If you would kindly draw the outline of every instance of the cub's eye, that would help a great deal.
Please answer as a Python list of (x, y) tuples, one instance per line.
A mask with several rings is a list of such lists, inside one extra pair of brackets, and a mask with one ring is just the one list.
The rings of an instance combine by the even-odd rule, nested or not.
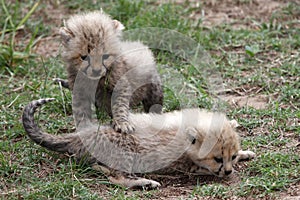
[(196, 138), (193, 138), (192, 143), (193, 144), (197, 143), (196, 142)]
[(232, 158), (232, 160), (235, 160), (237, 156), (238, 155), (233, 155)]
[(218, 163), (223, 163), (223, 158), (220, 158), (214, 157), (214, 160)]
[(108, 54), (103, 54), (102, 56), (102, 60), (104, 60), (108, 59), (110, 55)]
[(102, 57), (102, 64), (106, 69), (109, 68), (105, 65), (104, 61), (109, 58), (110, 55), (108, 54), (103, 54)]
[(87, 55), (82, 55), (81, 58), (82, 60), (86, 60), (87, 59)]

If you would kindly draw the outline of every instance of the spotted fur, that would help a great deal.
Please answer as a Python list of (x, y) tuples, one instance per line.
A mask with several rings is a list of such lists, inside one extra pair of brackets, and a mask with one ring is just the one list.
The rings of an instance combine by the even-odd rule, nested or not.
[(253, 158), (255, 155), (253, 152), (240, 150), (239, 138), (234, 129), (235, 121), (229, 121), (223, 114), (217, 113), (213, 113), (198, 109), (188, 109), (161, 114), (130, 114), (129, 120), (136, 128), (132, 134), (121, 134), (116, 132), (112, 127), (107, 125), (99, 126), (95, 124), (77, 132), (63, 135), (53, 135), (43, 132), (34, 121), (34, 113), (37, 108), (54, 99), (42, 99), (32, 102), (25, 107), (22, 118), (24, 127), (30, 138), (36, 143), (51, 150), (72, 155), (79, 160), (83, 160), (93, 166), (95, 169), (100, 170), (108, 176), (109, 180), (113, 183), (122, 185), (126, 187), (148, 187), (153, 188), (161, 186), (157, 181), (138, 177), (137, 174), (148, 173), (161, 173), (165, 174), (169, 173), (178, 172), (199, 175), (213, 175), (221, 177), (228, 176), (232, 173), (234, 164), (240, 160)]
[[(64, 48), (61, 56), (67, 65), (68, 82), (57, 79), (55, 80), (72, 89), (73, 95), (73, 112), (75, 119), (76, 127), (87, 127), (90, 123), (92, 115), (91, 104), (95, 104), (97, 108), (104, 109), (109, 115), (113, 117), (113, 126), (116, 131), (124, 133), (129, 133), (133, 131), (135, 127), (128, 122), (129, 108), (142, 102), (144, 107), (145, 113), (151, 111), (160, 113), (163, 99), (162, 83), (156, 68), (156, 64), (152, 53), (148, 47), (139, 42), (123, 41), (121, 37), (123, 25), (116, 20), (112, 20), (109, 16), (104, 13), (99, 11), (76, 15), (67, 20), (64, 27), (60, 28), (60, 34)], [(150, 109), (154, 105), (161, 105), (154, 107), (157, 109)]]

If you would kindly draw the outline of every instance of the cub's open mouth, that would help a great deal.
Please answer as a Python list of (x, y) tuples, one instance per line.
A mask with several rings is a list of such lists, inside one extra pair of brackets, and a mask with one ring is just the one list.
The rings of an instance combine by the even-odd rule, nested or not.
[(82, 72), (81, 74), (87, 78), (93, 80), (98, 80), (102, 78), (104, 76), (99, 72), (95, 72), (89, 73), (91, 72), (87, 70), (83, 70), (80, 72)]

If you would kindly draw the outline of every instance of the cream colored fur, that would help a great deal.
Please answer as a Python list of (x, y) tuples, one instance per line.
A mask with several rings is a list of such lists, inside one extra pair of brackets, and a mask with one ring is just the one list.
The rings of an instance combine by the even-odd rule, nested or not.
[(172, 174), (174, 172), (178, 172), (197, 175), (214, 175), (220, 177), (228, 176), (234, 172), (234, 166), (238, 161), (254, 158), (255, 154), (251, 151), (242, 151), (240, 148), (240, 142), (239, 137), (235, 130), (236, 122), (228, 120), (224, 114), (218, 113), (214, 113), (198, 109), (187, 109), (161, 114), (130, 114), (129, 119), (136, 127), (136, 131), (131, 134), (121, 134), (117, 132), (109, 126), (95, 124), (77, 132), (63, 135), (53, 135), (42, 132), (37, 124), (35, 124), (33, 115), (37, 107), (51, 100), (47, 99), (41, 99), (26, 106), (23, 115), (23, 124), (26, 131), (33, 141), (51, 150), (69, 154), (92, 165), (96, 169), (100, 170), (108, 176), (109, 180), (113, 183), (122, 185), (126, 187), (147, 187), (154, 188), (161, 185), (156, 181), (135, 176), (135, 174), (152, 173)]
[[(95, 104), (97, 108), (104, 110), (112, 117), (112, 124), (115, 130), (122, 133), (130, 133), (134, 131), (134, 126), (128, 122), (129, 108), (142, 102), (145, 112), (155, 112), (160, 113), (163, 101), (163, 93), (161, 80), (156, 68), (156, 64), (154, 58), (150, 49), (139, 41), (125, 41), (121, 38), (123, 26), (119, 21), (111, 19), (108, 15), (102, 12), (98, 11), (71, 16), (65, 23), (65, 26), (60, 29), (60, 34), (63, 45), (62, 57), (67, 66), (68, 78), (68, 83), (63, 82), (63, 85), (68, 85), (73, 94), (72, 105), (76, 128), (89, 126), (92, 115), (91, 104)], [(60, 83), (61, 79), (55, 79)]]

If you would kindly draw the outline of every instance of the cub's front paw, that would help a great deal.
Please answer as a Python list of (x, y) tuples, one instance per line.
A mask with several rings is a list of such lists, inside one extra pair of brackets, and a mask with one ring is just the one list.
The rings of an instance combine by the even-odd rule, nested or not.
[(238, 153), (238, 159), (239, 157), (238, 161), (245, 161), (255, 158), (256, 154), (253, 152), (248, 150), (246, 151), (240, 150)]
[(122, 121), (122, 122), (114, 120), (112, 124), (115, 131), (122, 133), (128, 134), (134, 132), (135, 129), (133, 125), (132, 126), (129, 122), (125, 121)]
[(137, 187), (140, 187), (144, 189), (155, 189), (161, 187), (161, 184), (159, 182), (152, 180), (146, 179), (142, 179), (137, 185)]

